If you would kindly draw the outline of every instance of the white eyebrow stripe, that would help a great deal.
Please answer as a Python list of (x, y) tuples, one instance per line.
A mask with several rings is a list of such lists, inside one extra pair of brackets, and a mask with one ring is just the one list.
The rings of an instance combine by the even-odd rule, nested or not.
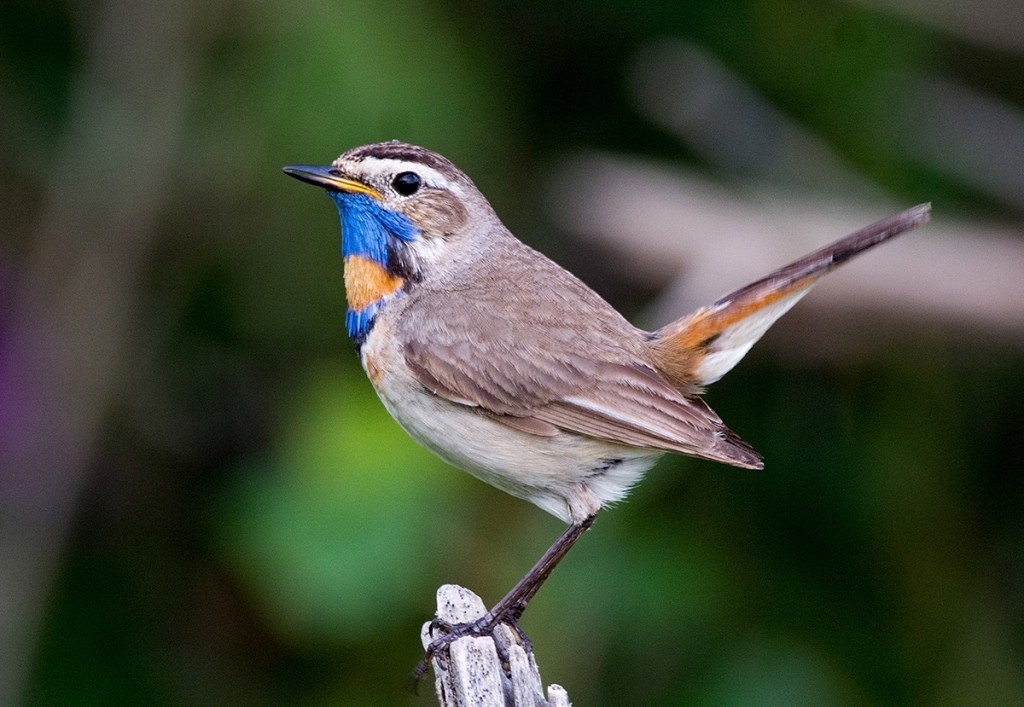
[(386, 158), (366, 157), (361, 162), (361, 171), (371, 178), (388, 177), (404, 171), (411, 171), (416, 172), (427, 186), (458, 191), (447, 177), (434, 169), (421, 163), (412, 162), (404, 160)]

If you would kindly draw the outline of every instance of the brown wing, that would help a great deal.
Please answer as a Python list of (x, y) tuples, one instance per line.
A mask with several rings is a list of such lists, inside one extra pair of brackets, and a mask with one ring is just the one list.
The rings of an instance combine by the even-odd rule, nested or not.
[(443, 293), (431, 293), (429, 313), (412, 306), (404, 312), (401, 336), (406, 364), (421, 383), (432, 392), (455, 403), (477, 407), (513, 428), (534, 434), (547, 435), (563, 430), (627, 445), (669, 451), (760, 469), (760, 459), (701, 399), (686, 397), (661, 377), (643, 357), (646, 337), (573, 276), (524, 246), (514, 257), (522, 269), (513, 275), (506, 270), (476, 273), (475, 284), (464, 284)]
[(733, 367), (774, 322), (799, 301), (821, 277), (863, 252), (927, 221), (931, 204), (923, 204), (876, 223), (811, 253), (753, 283), (722, 297), (718, 301), (664, 327), (656, 333), (652, 345), (655, 363), (673, 385), (704, 386), (716, 381)]

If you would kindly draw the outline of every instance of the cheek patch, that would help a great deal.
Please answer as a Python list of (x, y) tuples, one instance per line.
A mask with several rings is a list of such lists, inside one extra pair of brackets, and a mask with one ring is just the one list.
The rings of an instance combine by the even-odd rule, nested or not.
[(439, 190), (424, 191), (408, 204), (406, 209), (410, 218), (416, 222), (425, 225), (429, 224), (427, 236), (448, 236), (460, 230), (469, 220), (469, 215), (464, 204), (450, 193)]

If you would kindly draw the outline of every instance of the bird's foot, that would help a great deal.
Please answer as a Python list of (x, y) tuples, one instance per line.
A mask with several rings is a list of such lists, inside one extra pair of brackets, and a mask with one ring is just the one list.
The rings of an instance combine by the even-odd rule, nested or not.
[[(508, 610), (502, 613), (495, 613), (491, 611), (475, 621), (464, 623), (452, 623), (435, 617), (429, 624), (429, 633), (434, 636), (436, 631), (442, 633), (427, 646), (424, 656), (417, 665), (412, 676), (415, 686), (423, 678), (430, 666), (432, 660), (436, 657), (446, 662), (451, 644), (464, 637), (493, 637), (498, 626), (504, 625), (509, 628), (513, 636), (528, 654), (532, 652), (532, 643), (517, 622), (522, 611)], [(508, 665), (509, 660), (508, 647), (503, 640), (494, 640), (501, 663)]]

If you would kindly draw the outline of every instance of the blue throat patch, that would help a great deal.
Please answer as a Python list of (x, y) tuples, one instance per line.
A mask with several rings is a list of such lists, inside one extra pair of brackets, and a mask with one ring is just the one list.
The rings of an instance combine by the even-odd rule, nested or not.
[[(340, 214), (342, 242), (342, 254), (345, 259), (354, 256), (370, 259), (387, 271), (389, 264), (388, 245), (393, 243), (397, 246), (415, 240), (421, 232), (406, 216), (382, 207), (379, 200), (367, 194), (327, 191), (329, 195), (336, 204)], [(346, 315), (346, 327), (351, 338), (360, 346), (372, 327), (381, 300), (358, 310), (348, 309)]]

